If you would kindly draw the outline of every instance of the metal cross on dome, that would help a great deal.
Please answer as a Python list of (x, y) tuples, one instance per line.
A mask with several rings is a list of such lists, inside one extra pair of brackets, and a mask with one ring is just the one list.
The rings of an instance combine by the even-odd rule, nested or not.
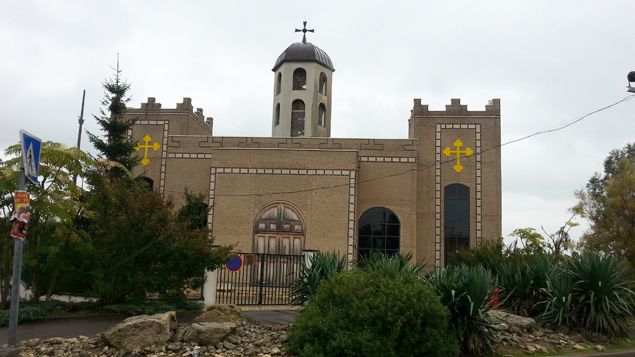
[(302, 43), (307, 43), (306, 40), (306, 34), (307, 32), (311, 32), (314, 33), (314, 29), (306, 29), (307, 21), (303, 21), (303, 29), (295, 29), (295, 32), (303, 32), (303, 36)]

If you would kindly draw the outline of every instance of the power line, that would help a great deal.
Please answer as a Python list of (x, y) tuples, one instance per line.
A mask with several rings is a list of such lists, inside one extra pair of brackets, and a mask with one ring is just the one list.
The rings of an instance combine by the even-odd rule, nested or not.
[[(605, 106), (592, 111), (582, 116), (556, 128), (541, 130), (525, 136), (517, 138), (482, 150), (478, 153), (482, 153), (528, 139), (536, 136), (563, 130), (591, 116), (634, 98), (635, 95), (631, 94), (617, 101)], [(316, 191), (349, 186), (349, 183), (338, 184), (293, 190), (259, 193), (229, 194), (216, 194), (215, 197), (248, 197), (252, 196), (257, 197), (284, 194), (291, 194)], [(436, 166), (436, 162), (425, 166), (413, 169), (409, 169), (396, 173), (376, 177), (358, 181), (358, 185), (387, 178), (399, 176), (412, 172), (423, 171)], [(440, 161), (440, 165), (456, 161), (456, 157)], [(460, 158), (466, 158), (467, 156), (461, 154)], [(170, 192), (180, 193), (180, 191), (167, 191)]]

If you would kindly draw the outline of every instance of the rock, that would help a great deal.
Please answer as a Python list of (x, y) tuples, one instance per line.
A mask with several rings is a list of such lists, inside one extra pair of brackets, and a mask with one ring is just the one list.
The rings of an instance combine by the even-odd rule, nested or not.
[(236, 346), (230, 342), (228, 341), (227, 341), (223, 342), (223, 344), (224, 348), (228, 350), (232, 350), (236, 348)]
[(168, 342), (173, 331), (177, 328), (175, 311), (170, 311), (162, 314), (137, 316), (126, 319), (103, 333), (103, 339), (111, 346), (128, 351), (131, 351), (138, 347), (142, 348), (153, 345), (162, 345)]
[(606, 350), (606, 348), (602, 345), (596, 345), (595, 344), (594, 349), (601, 352)]
[(577, 351), (583, 351), (587, 349), (583, 346), (579, 344), (576, 344), (572, 346), (573, 349)]
[(243, 321), (243, 317), (238, 308), (234, 305), (211, 305), (206, 308), (204, 312), (195, 318), (194, 322), (200, 323), (201, 322), (234, 322), (239, 323)]
[(182, 347), (182, 343), (180, 342), (173, 342), (168, 344), (167, 343), (166, 349), (169, 351), (177, 351), (181, 349)]
[(492, 324), (496, 324), (505, 323), (510, 326), (510, 330), (513, 331), (516, 329), (525, 330), (531, 331), (537, 325), (535, 320), (533, 318), (525, 317), (504, 312), (500, 310), (489, 310), (487, 314), (488, 314), (488, 319)]
[(279, 340), (282, 343), (284, 343), (288, 342), (288, 335), (285, 333), (284, 333), (280, 335)]
[(280, 348), (276, 346), (275, 346), (271, 348), (271, 355), (279, 355), (281, 352)]
[(241, 342), (241, 338), (237, 336), (232, 334), (233, 335), (228, 335), (226, 338), (226, 340), (234, 344), (240, 344)]
[[(201, 323), (194, 323), (185, 330), (183, 337), (183, 342), (195, 342), (204, 345), (219, 345), (220, 341), (235, 330), (238, 324), (231, 322), (224, 322), (220, 323), (208, 322), (203, 322)], [(219, 348), (223, 348), (223, 346), (218, 346)]]

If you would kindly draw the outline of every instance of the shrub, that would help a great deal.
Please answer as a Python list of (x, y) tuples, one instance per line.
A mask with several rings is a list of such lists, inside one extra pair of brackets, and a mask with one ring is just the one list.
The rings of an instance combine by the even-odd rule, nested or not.
[(372, 254), (368, 257), (357, 262), (357, 268), (359, 269), (371, 271), (377, 271), (384, 274), (395, 275), (401, 272), (405, 272), (416, 276), (420, 275), (425, 267), (425, 264), (421, 261), (414, 264), (410, 264), (413, 256), (411, 252), (405, 255), (397, 254), (398, 255), (389, 256), (382, 254)]
[(634, 292), (628, 288), (628, 283), (625, 279), (625, 272), (619, 265), (616, 259), (607, 255), (595, 255), (588, 254), (575, 257), (569, 263), (569, 271), (571, 276), (576, 282), (573, 286), (576, 305), (576, 315), (579, 319), (580, 326), (588, 331), (603, 333), (612, 336), (626, 334), (626, 319), (632, 315), (632, 305)]
[(452, 329), (460, 341), (463, 352), (468, 355), (487, 353), (493, 351), (493, 346), (495, 342), (495, 335), (491, 325), (487, 318), (487, 313), (490, 308), (489, 303), (496, 284), (490, 272), (482, 266), (451, 266), (430, 275), (427, 280), (430, 285), (441, 298), (441, 302), (448, 308), (450, 315), (450, 322)]
[(574, 326), (573, 313), (573, 289), (574, 283), (569, 275), (561, 268), (557, 268), (552, 273), (546, 283), (546, 288), (542, 288), (542, 298), (536, 307), (542, 311), (537, 317), (541, 322), (548, 323), (555, 326), (565, 326), (570, 327)]
[(293, 282), (290, 287), (292, 304), (297, 305), (304, 305), (315, 293), (322, 282), (337, 273), (344, 271), (346, 268), (346, 258), (340, 256), (333, 252), (327, 253), (316, 252), (311, 256), (308, 268), (306, 265), (301, 268), (298, 279)]
[(337, 274), (323, 282), (316, 293), (296, 319), (290, 330), (289, 345), (291, 352), (301, 356), (455, 356), (459, 353), (456, 340), (452, 334), (448, 333), (447, 310), (440, 302), (438, 296), (420, 279), (406, 272), (389, 275), (370, 270), (359, 270)]
[(542, 254), (517, 254), (515, 253), (506, 258), (504, 262), (498, 266), (494, 273), (503, 292), (504, 307), (510, 312), (515, 314), (527, 316), (534, 316), (538, 314), (536, 306), (542, 299), (542, 292), (547, 286), (547, 280), (556, 265), (555, 261), (549, 256)]
[(635, 294), (629, 287), (630, 282), (626, 280), (626, 273), (615, 258), (605, 255), (589, 255), (573, 256), (564, 263), (562, 268), (551, 275), (547, 283), (547, 288), (543, 289), (544, 298), (539, 305), (543, 310), (539, 317), (542, 321), (557, 326), (561, 325), (583, 329), (589, 332), (601, 333), (610, 336), (626, 335), (627, 319), (633, 315), (633, 303)]
[(496, 271), (497, 267), (505, 261), (504, 251), (505, 249), (503, 242), (502, 237), (492, 240), (484, 241), (481, 246), (475, 249), (464, 250), (457, 253), (452, 256), (452, 260), (450, 263), (453, 265), (463, 265), (472, 266), (481, 265), (483, 266), (492, 272)]

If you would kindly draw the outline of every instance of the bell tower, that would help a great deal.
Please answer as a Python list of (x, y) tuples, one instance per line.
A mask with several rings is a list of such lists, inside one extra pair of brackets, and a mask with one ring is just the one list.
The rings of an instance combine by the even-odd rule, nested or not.
[(331, 127), (331, 103), (333, 64), (326, 52), (314, 45), (306, 41), (306, 33), (315, 31), (306, 27), (307, 22), (303, 21), (303, 29), (295, 29), (295, 32), (303, 32), (302, 42), (292, 43), (278, 58), (272, 70), (274, 74), (274, 87), (272, 125), (272, 137), (330, 137)]

